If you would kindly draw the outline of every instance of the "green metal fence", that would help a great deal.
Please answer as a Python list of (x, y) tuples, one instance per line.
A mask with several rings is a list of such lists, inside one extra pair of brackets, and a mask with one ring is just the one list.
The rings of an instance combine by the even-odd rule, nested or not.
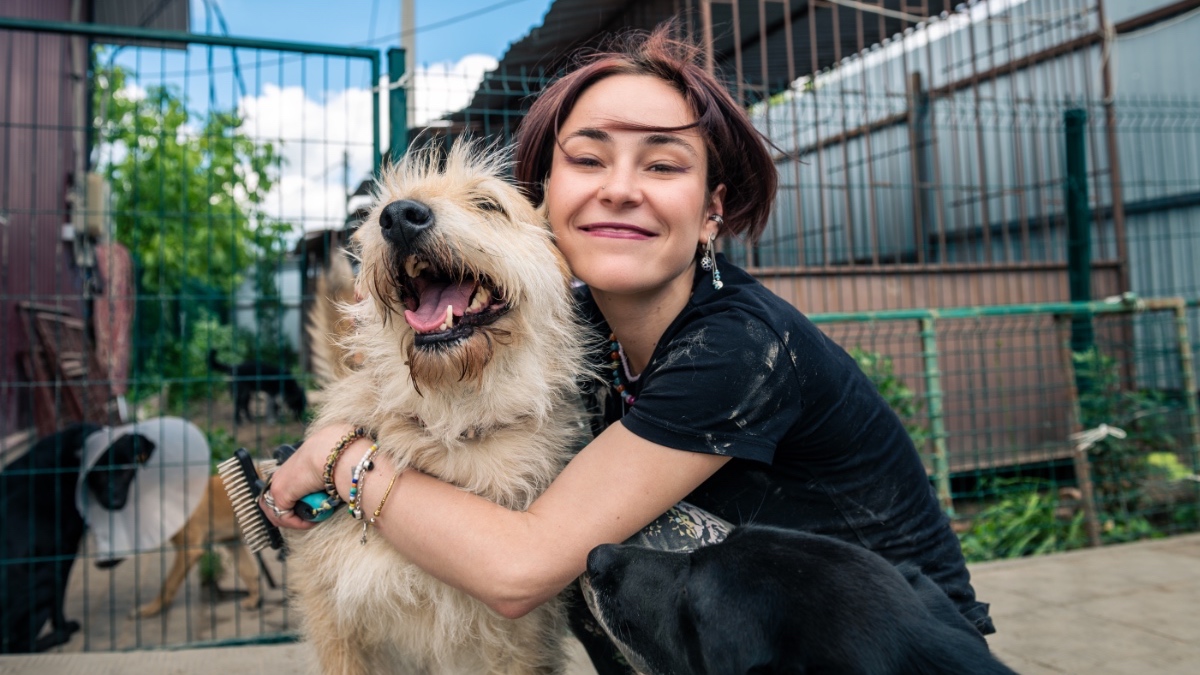
[[(297, 443), (309, 413), (255, 391), (238, 416), (228, 377), (213, 364), (253, 363), (251, 378), (268, 388), (293, 380), (308, 389), (301, 319), (317, 265), (342, 235), (348, 213), (365, 198), (354, 193), (381, 165), (381, 57), (377, 50), (0, 18), (0, 78), (7, 78), (0, 114), (0, 213), (4, 218), (4, 286), (0, 288), (3, 420), (0, 451), (7, 466), (37, 439), (78, 420), (110, 425), (167, 416), (184, 417), (203, 432), (202, 474), (241, 445), (263, 458), (279, 443)], [(85, 533), (77, 556), (65, 553), (0, 559), (8, 602), (8, 580), (33, 565), (73, 566), (63, 600), (66, 616), (82, 626), (61, 649), (87, 651), (270, 640), (294, 633), (296, 620), (286, 604), (286, 564), (272, 553), (265, 555), (248, 582), (237, 572), (247, 553), (225, 545), (232, 531), (208, 484), (171, 479), (183, 459), (156, 465), (170, 499), (191, 506), (204, 531), (185, 548), (202, 552), (170, 605), (156, 615), (140, 615), (167, 584), (177, 554), (169, 531), (152, 550), (118, 550), (119, 565), (101, 568), (97, 543)], [(32, 523), (0, 518), (0, 539), (46, 537)], [(73, 480), (79, 469), (61, 463), (19, 475), (33, 483), (41, 472)], [(130, 503), (138, 522), (156, 518), (162, 503)], [(262, 592), (261, 607), (242, 607), (249, 583)], [(65, 519), (74, 508), (74, 494), (57, 494)], [(23, 493), (17, 482), (5, 481), (5, 504)]]
[[(920, 450), (944, 507), (954, 517), (974, 558), (1002, 557), (1171, 534), (1196, 529), (1200, 491), (1200, 419), (1194, 374), (1193, 345), (1185, 312), (1197, 304), (1180, 299), (1140, 299), (1126, 295), (1108, 301), (816, 315), (812, 319), (854, 355), (901, 416)], [(1083, 350), (1072, 349), (1072, 332), (1081, 320), (1091, 326), (1095, 341)], [(1134, 325), (1161, 338), (1149, 354), (1132, 339)], [(993, 529), (1012, 527), (1009, 538), (996, 537)], [(1170, 388), (1147, 386), (1138, 382), (1173, 382)]]

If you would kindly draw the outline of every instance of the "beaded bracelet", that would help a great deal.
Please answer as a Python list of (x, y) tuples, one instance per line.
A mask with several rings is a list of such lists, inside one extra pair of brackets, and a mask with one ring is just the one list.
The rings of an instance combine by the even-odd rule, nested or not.
[(365, 486), (366, 474), (374, 467), (373, 458), (378, 449), (378, 444), (373, 443), (356, 466), (352, 469), (351, 482), (347, 503), (352, 516), (357, 520), (363, 520), (361, 497)]
[(390, 494), (394, 485), (402, 470), (398, 470), (392, 476), (386, 488), (382, 498), (379, 504), (374, 511), (372, 516), (368, 521), (364, 522), (362, 536), (360, 540), (361, 545), (366, 545), (366, 534), (368, 525), (374, 525), (379, 517)]
[(357, 427), (353, 431), (349, 432), (340, 439), (334, 447), (327, 458), (323, 474), (324, 486), (326, 494), (333, 499), (340, 501), (340, 497), (337, 492), (333, 477), (334, 467), (344, 449), (352, 442), (366, 435), (366, 430), (361, 427)]

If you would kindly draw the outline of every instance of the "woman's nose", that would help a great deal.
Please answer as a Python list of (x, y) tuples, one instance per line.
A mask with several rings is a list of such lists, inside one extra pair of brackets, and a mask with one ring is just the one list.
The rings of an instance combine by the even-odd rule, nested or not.
[(639, 203), (642, 198), (642, 190), (635, 170), (617, 167), (613, 169), (609, 174), (598, 195), (602, 202), (616, 206), (622, 206)]

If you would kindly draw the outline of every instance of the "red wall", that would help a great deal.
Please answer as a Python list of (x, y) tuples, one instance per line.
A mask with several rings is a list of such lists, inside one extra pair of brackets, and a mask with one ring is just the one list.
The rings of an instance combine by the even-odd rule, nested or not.
[[(78, 279), (60, 235), (63, 226), (70, 218), (66, 197), (74, 169), (75, 154), (72, 130), (80, 121), (75, 119), (70, 73), (71, 40), (57, 35), (0, 30), (0, 214), (8, 223), (0, 226), (0, 440), (29, 424), (29, 391), (17, 367), (16, 354), (28, 347), (17, 305), (21, 300), (65, 306), (77, 315), (81, 304)], [(4, 16), (59, 21), (69, 21), (71, 0), (4, 0), (0, 13)], [(86, 41), (75, 39), (75, 48), (86, 48)]]

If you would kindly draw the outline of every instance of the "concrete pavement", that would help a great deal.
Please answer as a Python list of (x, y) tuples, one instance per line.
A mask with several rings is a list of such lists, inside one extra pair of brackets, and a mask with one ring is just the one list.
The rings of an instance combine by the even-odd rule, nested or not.
[[(1092, 675), (1196, 673), (1200, 668), (1200, 534), (1033, 558), (973, 565), (973, 581), (981, 599), (989, 603), (999, 632), (988, 639), (995, 653), (1018, 672), (1028, 675), (1087, 672)], [(0, 675), (33, 674), (139, 675), (154, 674), (286, 675), (316, 673), (310, 649), (304, 644), (277, 645), (205, 649), (15, 656), (0, 656)], [(593, 672), (578, 649), (577, 662), (569, 675), (587, 675)]]

